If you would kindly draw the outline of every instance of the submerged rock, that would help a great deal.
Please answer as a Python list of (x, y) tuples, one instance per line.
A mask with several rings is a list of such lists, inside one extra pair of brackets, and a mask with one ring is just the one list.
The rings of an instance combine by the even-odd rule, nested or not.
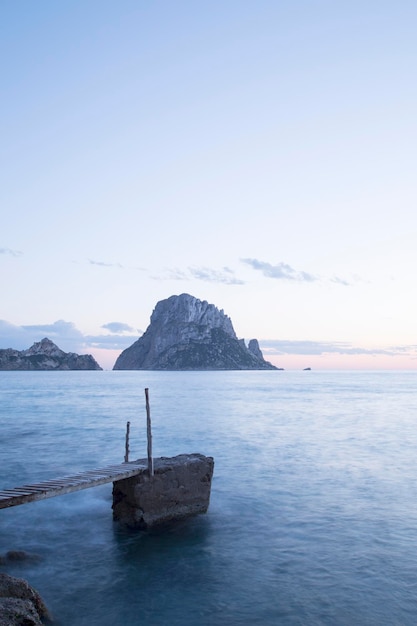
[(25, 551), (21, 550), (8, 550), (4, 555), (0, 555), (0, 566), (10, 562), (17, 562), (36, 561), (40, 560), (40, 556), (35, 554), (29, 553)]
[(150, 324), (144, 334), (135, 343), (120, 354), (114, 366), (114, 370), (248, 370), (278, 369), (264, 359), (257, 340), (251, 340), (247, 348), (244, 341), (237, 338), (231, 320), (224, 312), (213, 305), (187, 294), (181, 294), (158, 302), (151, 316)]

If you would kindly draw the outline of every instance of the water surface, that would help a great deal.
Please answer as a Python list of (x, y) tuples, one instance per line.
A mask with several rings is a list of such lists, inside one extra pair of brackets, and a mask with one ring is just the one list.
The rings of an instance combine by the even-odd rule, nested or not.
[(40, 592), (60, 626), (134, 626), (138, 624), (183, 626), (258, 625), (414, 625), (417, 621), (417, 433), (417, 375), (413, 372), (0, 372), (0, 489), (52, 478), (123, 461), (126, 421), (131, 421), (131, 459), (146, 456), (146, 422), (144, 387), (149, 387), (155, 457), (198, 451), (216, 458), (209, 512), (166, 530), (141, 533), (127, 531), (111, 520), (111, 484), (0, 511), (0, 554), (15, 548), (40, 556), (38, 560), (1, 566), (2, 571), (25, 578)]

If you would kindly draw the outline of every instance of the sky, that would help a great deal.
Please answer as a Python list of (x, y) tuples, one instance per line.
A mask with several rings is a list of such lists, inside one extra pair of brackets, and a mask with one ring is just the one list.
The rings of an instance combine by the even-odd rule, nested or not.
[(186, 0), (19, 0), (0, 3), (1, 112), (0, 173), (0, 348), (25, 349), (47, 336), (65, 351), (92, 354), (104, 369), (111, 369), (119, 353), (145, 332), (157, 301), (185, 292), (219, 307), (231, 318), (238, 338), (257, 338), (266, 359), (285, 369), (416, 369), (417, 176), (417, 77), (417, 3), (413, 0), (214, 0), (206, 3)]

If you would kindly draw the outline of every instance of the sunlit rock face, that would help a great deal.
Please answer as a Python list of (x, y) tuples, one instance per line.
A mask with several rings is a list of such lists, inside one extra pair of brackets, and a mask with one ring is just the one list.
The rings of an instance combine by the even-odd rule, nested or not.
[(258, 352), (248, 349), (244, 341), (237, 338), (230, 318), (214, 305), (187, 294), (181, 294), (158, 302), (151, 316), (150, 324), (144, 334), (135, 343), (120, 354), (113, 369), (118, 370), (136, 370), (140, 369), (159, 370), (208, 370), (277, 369), (272, 365), (264, 360), (257, 341)]
[(21, 351), (10, 349), (4, 349), (0, 350), (0, 370), (100, 370), (102, 369), (91, 355), (79, 355), (75, 353), (65, 353), (48, 338), (44, 338), (39, 342), (33, 344), (29, 349)]

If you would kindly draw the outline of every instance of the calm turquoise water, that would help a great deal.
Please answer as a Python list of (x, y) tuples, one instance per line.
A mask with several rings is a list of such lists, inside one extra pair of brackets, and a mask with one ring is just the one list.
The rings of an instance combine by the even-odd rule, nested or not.
[(110, 485), (0, 511), (0, 554), (15, 548), (39, 555), (39, 560), (1, 567), (3, 571), (26, 578), (41, 593), (60, 626), (123, 626), (326, 625), (416, 625), (417, 617), (417, 372), (98, 372), (0, 372), (0, 432), (1, 450), (0, 489), (43, 480), (123, 461), (126, 421), (131, 421), (131, 459), (146, 456), (146, 425), (144, 388), (149, 386), (155, 457), (196, 451), (216, 458), (209, 512), (163, 532), (132, 533), (112, 522)]

